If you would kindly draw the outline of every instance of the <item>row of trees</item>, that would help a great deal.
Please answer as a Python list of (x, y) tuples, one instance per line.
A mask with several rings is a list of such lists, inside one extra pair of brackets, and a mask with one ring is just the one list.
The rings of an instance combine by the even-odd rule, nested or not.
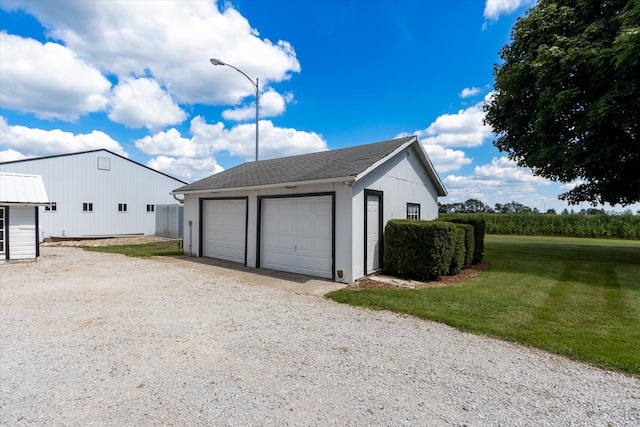
[[(485, 213), (508, 214), (516, 213), (520, 214), (543, 213), (539, 210), (514, 201), (505, 204), (497, 203), (492, 207), (477, 199), (469, 199), (464, 202), (446, 204), (438, 203), (439, 209), (439, 213)], [(565, 208), (560, 213), (564, 215), (574, 214), (589, 215), (617, 215), (617, 212), (608, 212), (603, 209), (590, 208), (577, 211), (573, 209), (569, 210)], [(555, 209), (547, 209), (545, 214), (556, 215), (557, 213)], [(626, 215), (633, 215), (633, 213), (629, 208), (621, 214)], [(640, 211), (636, 212), (640, 216)]]

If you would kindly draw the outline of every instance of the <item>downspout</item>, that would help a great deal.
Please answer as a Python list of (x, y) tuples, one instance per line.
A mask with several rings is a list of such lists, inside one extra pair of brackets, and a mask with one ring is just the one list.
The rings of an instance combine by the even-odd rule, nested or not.
[(183, 204), (184, 202), (184, 198), (182, 199), (178, 199), (180, 198), (176, 197), (176, 194), (173, 194), (174, 199), (178, 201), (179, 203)]

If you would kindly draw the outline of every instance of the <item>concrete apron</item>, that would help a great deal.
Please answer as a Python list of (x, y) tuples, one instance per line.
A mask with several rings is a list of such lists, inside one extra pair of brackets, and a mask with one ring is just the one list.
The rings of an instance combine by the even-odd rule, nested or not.
[(192, 266), (201, 266), (214, 274), (222, 275), (233, 278), (242, 282), (281, 289), (300, 294), (306, 294), (318, 296), (322, 296), (332, 291), (345, 288), (346, 284), (334, 282), (330, 280), (297, 274), (261, 268), (257, 268), (247, 267), (237, 263), (210, 258), (186, 257), (180, 257), (176, 259)]

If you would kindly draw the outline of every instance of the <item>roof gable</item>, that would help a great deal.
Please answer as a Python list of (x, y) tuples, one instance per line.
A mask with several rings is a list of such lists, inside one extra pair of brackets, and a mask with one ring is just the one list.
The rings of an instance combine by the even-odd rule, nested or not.
[(178, 194), (193, 192), (198, 192), (272, 186), (277, 185), (307, 183), (322, 181), (338, 181), (348, 179), (354, 181), (361, 178), (401, 150), (414, 143), (418, 144), (422, 150), (420, 156), (429, 174), (438, 188), (439, 193), (447, 194), (426, 154), (415, 136), (410, 136), (402, 138), (346, 148), (313, 153), (245, 163), (174, 190)]

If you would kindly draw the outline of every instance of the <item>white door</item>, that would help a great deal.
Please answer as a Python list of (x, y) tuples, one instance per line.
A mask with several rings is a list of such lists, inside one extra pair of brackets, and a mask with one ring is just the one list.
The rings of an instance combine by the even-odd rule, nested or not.
[(203, 243), (202, 247), (203, 251), (203, 256), (213, 258), (231, 261), (245, 264), (246, 244), (246, 200), (207, 200), (203, 201)]
[(26, 259), (36, 259), (36, 247), (37, 233), (35, 223), (35, 208), (31, 206), (27, 207), (18, 206), (10, 208), (9, 227), (8, 225), (10, 250), (9, 256), (11, 260)]
[(380, 223), (379, 219), (380, 199), (379, 195), (367, 195), (366, 234), (366, 254), (366, 275), (374, 272), (380, 268)]
[(333, 213), (331, 196), (262, 199), (261, 251), (260, 266), (265, 268), (333, 279)]
[(5, 234), (5, 209), (4, 207), (0, 207), (0, 261), (4, 261), (6, 259), (5, 244), (6, 235)]

